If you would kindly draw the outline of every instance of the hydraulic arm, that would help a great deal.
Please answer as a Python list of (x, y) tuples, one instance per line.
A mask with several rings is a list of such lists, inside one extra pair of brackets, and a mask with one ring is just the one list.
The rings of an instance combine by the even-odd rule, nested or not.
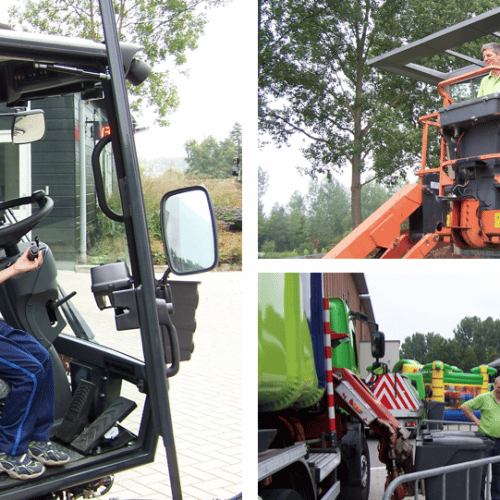
[[(386, 487), (394, 479), (402, 474), (413, 472), (413, 459), (412, 446), (407, 440), (410, 434), (398, 424), (397, 420), (375, 397), (365, 383), (350, 370), (343, 368), (333, 368), (333, 378), (335, 389), (335, 403), (368, 426), (375, 432), (380, 441), (379, 452), (379, 460), (386, 465), (387, 471)], [(403, 484), (396, 489), (394, 498), (399, 500), (413, 493), (413, 486)]]
[(400, 225), (413, 214), (422, 207), (423, 187), (419, 184), (412, 184), (406, 186), (371, 215), (359, 226), (335, 247), (326, 254), (324, 258), (364, 258), (376, 250), (378, 258), (394, 258), (401, 257), (411, 249), (405, 257), (409, 258), (413, 256), (420, 257), (423, 252), (427, 253), (434, 247), (438, 239), (432, 234), (428, 234), (415, 245), (409, 232), (403, 233)]

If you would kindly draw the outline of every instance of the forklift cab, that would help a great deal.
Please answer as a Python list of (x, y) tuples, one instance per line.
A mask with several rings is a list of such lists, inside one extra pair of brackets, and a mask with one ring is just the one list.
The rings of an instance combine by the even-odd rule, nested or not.
[[(63, 467), (49, 470), (37, 479), (20, 482), (0, 474), (0, 500), (69, 499), (99, 496), (98, 489), (109, 484), (113, 474), (153, 461), (160, 435), (165, 445), (173, 499), (182, 498), (170, 412), (167, 379), (178, 373), (180, 361), (188, 360), (192, 351), (196, 308), (198, 301), (196, 282), (184, 282), (180, 285), (170, 279), (170, 274), (187, 275), (211, 270), (217, 264), (217, 243), (214, 219), (207, 191), (199, 186), (167, 192), (159, 207), (168, 270), (160, 280), (155, 277), (125, 81), (137, 86), (148, 77), (151, 68), (137, 57), (141, 48), (135, 44), (119, 43), (111, 0), (100, 0), (106, 43), (97, 43), (86, 40), (0, 30), (0, 102), (8, 106), (10, 110), (0, 115), (0, 136), (14, 144), (43, 140), (45, 130), (43, 112), (27, 110), (31, 101), (74, 93), (82, 99), (100, 98), (105, 108), (112, 133), (95, 145), (92, 161), (99, 206), (103, 213), (125, 228), (129, 261), (98, 265), (91, 273), (91, 288), (96, 300), (96, 309), (113, 308), (117, 330), (139, 329), (143, 359), (135, 358), (99, 343), (99, 332), (93, 332), (71, 302), (73, 291), (64, 292), (57, 282), (57, 267), (48, 242), (32, 241), (26, 236), (43, 220), (49, 220), (55, 202), (40, 188), (28, 196), (5, 198), (0, 204), (4, 217), (0, 225), (0, 269), (8, 268), (30, 245), (43, 254), (43, 264), (35, 271), (14, 277), (0, 285), (0, 312), (4, 321), (33, 335), (50, 353), (54, 367), (56, 391), (56, 420), (52, 434), (53, 441), (71, 456), (71, 461)], [(103, 144), (111, 144), (122, 211), (118, 214), (111, 210), (101, 189), (100, 158)], [(144, 406), (138, 409), (135, 402), (121, 396), (122, 382), (130, 383), (146, 396)], [(141, 411), (141, 426), (137, 433), (129, 432), (125, 418), (133, 411)], [(34, 207), (31, 215), (21, 221), (12, 216), (14, 209), (26, 205)], [(107, 434), (114, 428), (112, 439)]]

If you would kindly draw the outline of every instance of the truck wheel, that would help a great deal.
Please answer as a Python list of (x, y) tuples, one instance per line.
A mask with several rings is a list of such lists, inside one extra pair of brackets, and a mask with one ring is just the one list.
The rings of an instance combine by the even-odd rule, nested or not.
[(349, 484), (349, 476), (345, 468), (342, 468), (340, 476), (341, 480), (341, 490), (339, 498), (343, 500), (368, 500), (370, 488), (370, 458), (368, 444), (366, 438), (362, 434), (361, 441), (361, 451), (358, 460), (360, 460), (361, 478), (361, 485), (353, 486)]
[(295, 490), (289, 489), (270, 489), (264, 490), (259, 495), (262, 500), (303, 500), (302, 496)]

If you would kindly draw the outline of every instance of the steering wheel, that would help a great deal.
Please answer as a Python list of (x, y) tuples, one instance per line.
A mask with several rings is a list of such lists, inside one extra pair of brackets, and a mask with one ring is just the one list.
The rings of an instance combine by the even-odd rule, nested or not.
[(39, 221), (46, 217), (53, 210), (54, 204), (53, 200), (45, 194), (43, 190), (34, 191), (31, 196), (9, 200), (9, 201), (0, 202), (0, 210), (4, 210), (12, 208), (16, 208), (25, 205), (37, 203), (39, 209), (32, 215), (22, 220), (6, 226), (0, 227), (0, 248), (4, 248), (8, 256), (18, 254), (17, 245), (23, 237), (37, 225)]

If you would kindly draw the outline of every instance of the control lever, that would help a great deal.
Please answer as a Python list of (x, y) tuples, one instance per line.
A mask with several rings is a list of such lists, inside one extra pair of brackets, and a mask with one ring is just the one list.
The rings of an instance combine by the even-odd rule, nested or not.
[(39, 241), (38, 237), (35, 237), (35, 243), (31, 245), (29, 251), (27, 255), (28, 260), (32, 261), (36, 259), (38, 255), (39, 251)]
[(75, 296), (77, 292), (73, 291), (64, 297), (60, 298), (60, 299), (55, 301), (49, 300), (46, 305), (47, 312), (51, 325), (57, 324), (56, 310), (70, 299)]

